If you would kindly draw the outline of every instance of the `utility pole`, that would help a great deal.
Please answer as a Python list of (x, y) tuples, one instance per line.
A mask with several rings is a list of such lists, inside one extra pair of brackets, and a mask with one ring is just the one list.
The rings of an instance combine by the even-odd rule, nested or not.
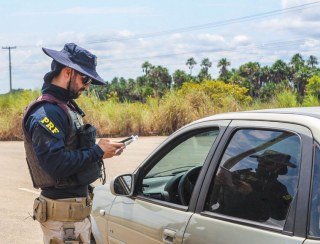
[(6, 46), (8, 47), (2, 47), (2, 49), (8, 49), (9, 51), (9, 69), (10, 85), (10, 94), (12, 91), (12, 81), (11, 66), (11, 49), (16, 49), (16, 46), (11, 46), (13, 47), (9, 46)]

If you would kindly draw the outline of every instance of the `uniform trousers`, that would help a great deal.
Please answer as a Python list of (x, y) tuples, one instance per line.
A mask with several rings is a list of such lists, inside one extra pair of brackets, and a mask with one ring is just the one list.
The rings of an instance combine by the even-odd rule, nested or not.
[[(45, 244), (50, 244), (50, 239), (51, 241), (54, 237), (55, 238), (62, 241), (61, 243), (63, 243), (64, 230), (63, 226), (64, 222), (52, 220), (48, 220), (45, 222), (41, 223), (41, 228), (43, 232), (43, 239)], [(83, 242), (79, 242), (85, 244), (90, 244), (91, 228), (91, 223), (88, 217), (83, 220), (84, 221), (76, 222), (67, 222), (68, 224), (73, 223), (75, 228), (75, 231), (74, 231), (76, 238), (80, 239)]]

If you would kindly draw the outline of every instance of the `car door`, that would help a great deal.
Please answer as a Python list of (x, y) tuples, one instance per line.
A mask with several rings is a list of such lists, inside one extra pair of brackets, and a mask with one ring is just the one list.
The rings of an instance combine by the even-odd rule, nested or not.
[[(170, 137), (152, 154), (145, 161), (141, 166), (134, 174), (134, 193), (132, 197), (122, 196), (117, 196), (111, 207), (108, 219), (108, 243), (181, 243), (184, 232), (190, 217), (193, 213), (198, 192), (195, 193), (194, 189), (199, 189), (216, 147), (230, 121), (226, 120), (225, 121), (207, 122), (197, 123), (180, 130)], [(182, 177), (185, 186), (179, 185)], [(181, 202), (180, 193), (184, 195)], [(187, 173), (188, 177), (183, 178)]]
[(257, 243), (261, 244), (280, 243), (303, 243), (306, 235), (309, 189), (311, 174), (312, 151), (313, 147), (312, 135), (309, 129), (299, 125), (274, 122), (246, 121), (232, 121), (214, 156), (203, 184), (195, 214), (190, 219), (183, 238), (183, 243), (200, 243), (221, 244), (235, 243), (240, 244)]

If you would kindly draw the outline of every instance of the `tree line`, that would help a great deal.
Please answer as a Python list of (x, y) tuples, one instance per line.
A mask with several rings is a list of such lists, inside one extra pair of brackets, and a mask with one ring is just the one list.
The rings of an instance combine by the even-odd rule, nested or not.
[[(132, 78), (126, 79), (122, 77), (114, 77), (111, 81), (107, 81), (107, 86), (93, 88), (97, 95), (102, 100), (115, 99), (121, 102), (127, 101), (132, 102), (138, 101), (145, 102), (148, 97), (158, 97), (160, 98), (172, 89), (177, 90), (181, 88), (183, 84), (187, 82), (200, 83), (210, 80), (218, 80), (225, 82), (227, 84), (234, 84), (248, 89), (248, 93), (253, 99), (258, 98), (262, 101), (267, 101), (276, 93), (285, 89), (296, 92), (298, 96), (298, 100), (302, 100), (306, 93), (306, 86), (312, 77), (319, 77), (319, 79), (313, 79), (314, 86), (317, 87), (320, 82), (320, 70), (317, 66), (318, 62), (317, 56), (311, 55), (305, 60), (301, 54), (297, 53), (291, 57), (290, 62), (285, 62), (281, 59), (277, 60), (270, 66), (263, 66), (258, 62), (249, 62), (241, 65), (237, 68), (230, 68), (231, 62), (225, 58), (220, 59), (216, 65), (219, 70), (218, 77), (214, 79), (208, 71), (212, 66), (212, 62), (207, 58), (202, 59), (200, 63), (200, 70), (197, 74), (193, 74), (193, 69), (199, 63), (191, 56), (185, 63), (188, 68), (189, 73), (179, 69), (175, 70), (171, 75), (166, 67), (160, 65), (156, 66), (146, 60), (141, 66), (143, 74), (135, 79)], [(316, 95), (320, 98), (319, 94)]]

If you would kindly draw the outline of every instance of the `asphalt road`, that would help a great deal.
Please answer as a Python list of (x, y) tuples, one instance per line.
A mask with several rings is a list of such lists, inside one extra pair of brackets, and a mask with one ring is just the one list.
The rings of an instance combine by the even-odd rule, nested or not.
[[(41, 230), (38, 223), (31, 218), (33, 202), (34, 198), (39, 195), (39, 190), (33, 188), (26, 163), (23, 142), (0, 142), (0, 165), (1, 171), (0, 184), (1, 188), (0, 195), (0, 243), (7, 244), (37, 244), (43, 243)], [(124, 152), (120, 156), (105, 160), (107, 181), (119, 174), (132, 172), (166, 137), (142, 137), (127, 147)]]

